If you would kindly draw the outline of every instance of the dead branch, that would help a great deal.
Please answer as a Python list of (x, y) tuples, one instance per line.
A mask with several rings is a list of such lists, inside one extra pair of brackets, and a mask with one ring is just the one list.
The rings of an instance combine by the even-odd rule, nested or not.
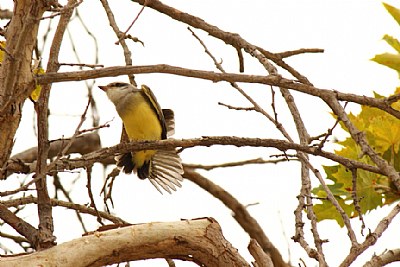
[(383, 253), (380, 255), (374, 255), (370, 261), (363, 265), (363, 267), (378, 267), (385, 266), (390, 263), (400, 261), (400, 249), (394, 249), (392, 250), (388, 250)]
[(211, 194), (222, 202), (230, 209), (232, 210), (234, 218), (249, 235), (252, 238), (258, 241), (265, 253), (267, 253), (271, 258), (273, 262), (275, 267), (290, 267), (283, 259), (278, 249), (273, 245), (264, 232), (258, 223), (249, 213), (244, 206), (240, 203), (230, 194), (222, 188), (211, 181), (207, 179), (198, 173), (188, 168), (184, 168), (185, 173), (184, 173), (183, 177), (191, 181), (199, 186)]
[(248, 244), (248, 249), (251, 254), (255, 260), (255, 262), (253, 262), (253, 266), (258, 267), (274, 267), (274, 265), (270, 256), (264, 252), (260, 246), (255, 239), (251, 239), (249, 245)]
[(46, 265), (50, 262), (57, 266), (103, 266), (121, 262), (157, 258), (179, 259), (196, 262), (199, 266), (220, 267), (236, 267), (250, 266), (237, 252), (223, 236), (219, 225), (213, 218), (204, 218), (202, 219), (187, 220), (176, 222), (166, 222), (141, 224), (105, 231), (96, 231), (89, 235), (64, 243), (52, 248), (32, 254), (9, 257), (1, 257), (0, 262), (0, 267), (11, 266), (35, 266)]
[[(50, 199), (50, 202), (53, 207), (62, 207), (76, 211), (82, 213), (89, 214), (95, 216), (102, 216), (100, 217), (116, 224), (127, 224), (127, 222), (122, 219), (103, 211), (97, 211), (92, 208), (85, 205), (73, 203), (56, 199)], [(23, 205), (32, 204), (37, 204), (38, 201), (36, 197), (30, 196), (25, 196), (27, 197), (13, 199), (4, 201), (0, 201), (0, 204), (9, 207), (15, 207)]]
[(89, 79), (93, 79), (105, 77), (114, 77), (122, 75), (135, 74), (158, 73), (162, 73), (209, 80), (213, 82), (218, 82), (222, 81), (231, 82), (257, 83), (281, 87), (294, 90), (321, 98), (329, 97), (333, 97), (340, 101), (345, 101), (378, 108), (400, 119), (400, 111), (391, 107), (390, 98), (383, 98), (379, 99), (371, 97), (339, 92), (331, 89), (318, 88), (310, 85), (300, 83), (296, 81), (284, 78), (278, 75), (252, 75), (229, 73), (223, 73), (208, 71), (190, 69), (163, 64), (155, 65), (133, 66), (122, 66), (108, 67), (100, 69), (70, 72), (48, 73), (36, 77), (37, 83), (41, 84), (61, 82), (72, 81), (80, 81)]

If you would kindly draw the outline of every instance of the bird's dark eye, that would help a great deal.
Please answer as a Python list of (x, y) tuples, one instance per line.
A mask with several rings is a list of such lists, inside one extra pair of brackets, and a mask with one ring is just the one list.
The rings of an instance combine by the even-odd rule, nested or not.
[(112, 86), (119, 87), (123, 87), (127, 85), (127, 83), (118, 82), (114, 82), (116, 83), (111, 84)]

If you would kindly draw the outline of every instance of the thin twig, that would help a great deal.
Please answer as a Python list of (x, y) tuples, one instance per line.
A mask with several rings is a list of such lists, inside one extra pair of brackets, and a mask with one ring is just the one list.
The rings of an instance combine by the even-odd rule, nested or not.
[[(120, 30), (115, 20), (114, 16), (110, 7), (107, 0), (100, 0), (107, 15), (110, 25), (115, 33), (117, 37), (119, 40), (119, 44), (121, 44), (124, 54), (125, 62), (127, 66), (132, 66), (132, 60), (131, 56), (132, 54), (129, 49), (124, 39), (125, 38), (119, 39), (120, 38), (124, 36), (124, 35)], [(135, 82), (135, 78), (133, 74), (129, 74), (128, 76), (131, 84), (137, 87), (137, 83)]]
[(78, 63), (59, 63), (60, 66), (77, 66), (82, 67), (95, 68), (99, 68), (99, 67), (103, 68), (105, 66), (101, 64), (94, 64)]
[(184, 166), (189, 168), (196, 169), (213, 170), (211, 169), (219, 168), (234, 167), (246, 165), (251, 164), (270, 164), (270, 163), (274, 164), (282, 162), (287, 162), (287, 159), (267, 160), (261, 159), (263, 158), (255, 158), (257, 159), (252, 159), (240, 161), (232, 162), (217, 164), (210, 165), (194, 164), (189, 164), (185, 163)]
[(125, 38), (128, 32), (132, 27), (134, 24), (138, 19), (141, 14), (145, 8), (146, 5), (143, 5), (142, 7), (135, 18), (125, 32), (119, 37), (118, 41), (115, 42), (116, 46), (117, 45), (121, 42), (121, 40)]
[(97, 216), (97, 220), (101, 225), (105, 225), (104, 224), (97, 208), (94, 199), (92, 189), (92, 168), (91, 166), (86, 168), (87, 178), (87, 184), (86, 186), (87, 188), (90, 201), (90, 207), (92, 207), (95, 211)]
[[(56, 173), (52, 176), (54, 177), (53, 182), (55, 190), (55, 199), (59, 199), (59, 197), (57, 195), (57, 191), (60, 190), (70, 203), (74, 203), (74, 202), (70, 195), (70, 192), (67, 191), (61, 182), (61, 180), (58, 174)], [(75, 213), (81, 225), (84, 232), (87, 232), (87, 230), (82, 218), (81, 214), (77, 211), (75, 211)]]
[(361, 208), (359, 204), (359, 200), (357, 192), (357, 169), (351, 169), (352, 177), (352, 189), (351, 194), (353, 201), (353, 203), (355, 210), (356, 211), (360, 221), (361, 221), (361, 235), (364, 236), (364, 234), (363, 232), (366, 226), (365, 225), (364, 219), (363, 217)]
[[(73, 203), (55, 199), (51, 199), (51, 205), (55, 207), (59, 206), (78, 211), (82, 213), (89, 214), (95, 216), (99, 214), (103, 218), (117, 224), (126, 224), (129, 223), (120, 218), (110, 214), (106, 212), (100, 211), (97, 212), (93, 209), (84, 205)], [(26, 196), (21, 198), (4, 201), (0, 201), (0, 205), (3, 205), (7, 207), (15, 207), (21, 205), (33, 204), (37, 204), (38, 199), (32, 196)]]

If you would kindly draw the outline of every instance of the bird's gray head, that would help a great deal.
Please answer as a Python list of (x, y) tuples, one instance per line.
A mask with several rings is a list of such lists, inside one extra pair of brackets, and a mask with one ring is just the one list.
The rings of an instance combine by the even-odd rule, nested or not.
[(128, 83), (120, 82), (113, 82), (105, 86), (99, 86), (99, 88), (106, 92), (107, 95), (110, 100), (116, 105), (126, 98), (129, 94), (135, 92), (135, 91), (139, 91), (141, 90)]

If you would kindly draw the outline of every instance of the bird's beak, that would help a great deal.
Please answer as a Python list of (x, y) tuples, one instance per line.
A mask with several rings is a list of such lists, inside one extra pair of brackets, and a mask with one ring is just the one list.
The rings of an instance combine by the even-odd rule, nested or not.
[(99, 88), (105, 92), (109, 89), (107, 86), (98, 86)]

